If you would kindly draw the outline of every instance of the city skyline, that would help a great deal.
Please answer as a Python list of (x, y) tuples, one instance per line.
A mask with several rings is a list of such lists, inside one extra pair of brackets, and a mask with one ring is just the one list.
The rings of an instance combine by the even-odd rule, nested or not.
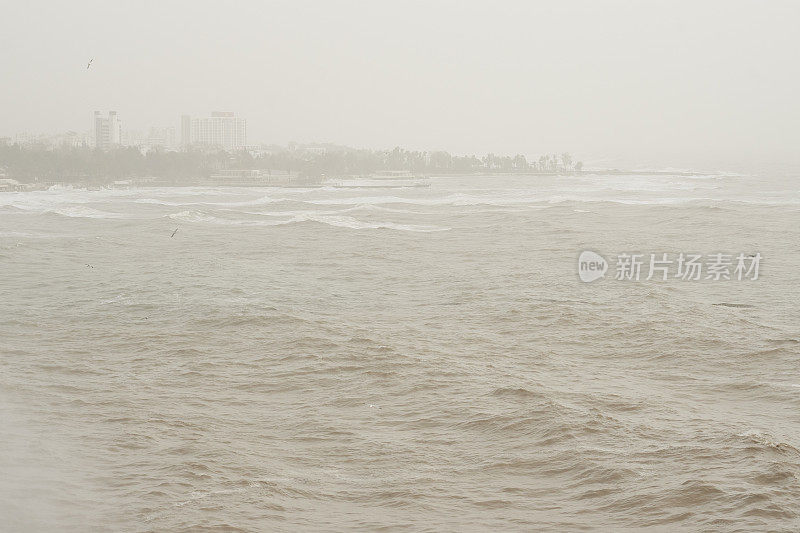
[[(793, 26), (800, 5), (788, 2), (678, 3), (648, 6), (618, 0), (601, 4), (573, 1), (554, 3), (505, 2), (499, 5), (441, 2), (402, 5), (322, 4), (242, 2), (235, 10), (221, 10), (214, 4), (177, 2), (128, 6), (83, 1), (37, 11), (19, 2), (8, 6), (0, 30), (11, 46), (0, 47), (0, 61), (9, 80), (0, 97), (0, 136), (22, 131), (64, 131), (84, 122), (86, 110), (115, 108), (131, 130), (176, 121), (176, 111), (196, 115), (215, 109), (235, 109), (249, 120), (248, 137), (262, 143), (326, 142), (374, 148), (397, 146), (465, 153), (569, 150), (593, 156), (635, 155), (679, 166), (706, 159), (713, 161), (797, 159), (800, 112), (794, 100), (800, 84)], [(51, 87), (59, 87), (58, 98), (53, 98)]]
[(207, 117), (194, 117), (180, 113), (177, 125), (150, 125), (143, 129), (133, 129), (126, 127), (122, 118), (116, 110), (103, 111), (95, 110), (92, 115), (91, 127), (84, 129), (77, 128), (51, 132), (20, 131), (8, 136), (0, 136), (0, 140), (8, 144), (28, 145), (37, 142), (57, 146), (91, 146), (105, 150), (117, 146), (130, 146), (146, 148), (160, 147), (172, 150), (184, 149), (190, 146), (219, 146), (227, 152), (247, 148), (246, 119), (231, 111), (211, 111)]
[[(56, 132), (18, 132), (11, 136), (0, 136), (0, 144), (27, 146), (38, 144), (52, 148), (89, 147), (106, 150), (118, 147), (135, 147), (144, 153), (153, 149), (172, 151), (184, 151), (191, 148), (217, 148), (230, 152), (245, 150), (256, 155), (264, 152), (264, 148), (284, 147), (289, 150), (300, 148), (311, 153), (324, 154), (328, 148), (351, 150), (363, 150), (382, 151), (402, 148), (394, 147), (370, 148), (349, 146), (331, 142), (301, 142), (290, 140), (283, 143), (247, 142), (247, 120), (234, 111), (211, 111), (205, 118), (184, 114), (179, 115), (178, 125), (150, 125), (143, 129), (130, 129), (125, 126), (125, 121), (116, 110), (109, 110), (104, 117), (102, 111), (96, 109), (92, 115), (93, 120), (91, 129), (80, 131), (73, 129)], [(443, 150), (424, 149), (415, 151), (430, 155), (445, 154), (457, 157), (473, 157), (477, 154), (450, 153)], [(531, 157), (533, 161), (553, 155), (529, 149), (525, 154), (515, 153), (513, 158)], [(483, 151), (484, 157), (511, 157), (512, 156)]]

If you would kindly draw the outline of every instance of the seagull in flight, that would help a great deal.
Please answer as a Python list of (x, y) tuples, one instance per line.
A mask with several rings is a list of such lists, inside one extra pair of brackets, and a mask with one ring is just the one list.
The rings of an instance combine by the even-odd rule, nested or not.
[(93, 61), (93, 58), (91, 58), (87, 64), (87, 65), (86, 69), (88, 70), (91, 65)]

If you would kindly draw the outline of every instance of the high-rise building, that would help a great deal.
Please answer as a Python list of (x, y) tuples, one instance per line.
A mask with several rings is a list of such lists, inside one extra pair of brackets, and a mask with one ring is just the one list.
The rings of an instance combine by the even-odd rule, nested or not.
[(95, 148), (106, 150), (111, 147), (120, 145), (122, 140), (122, 131), (121, 124), (116, 111), (109, 111), (108, 116), (104, 118), (100, 111), (95, 111), (94, 115), (95, 137)]
[(146, 144), (149, 149), (160, 148), (170, 150), (175, 149), (175, 130), (174, 126), (169, 126), (165, 127), (151, 127), (146, 140)]
[(181, 115), (181, 147), (184, 149), (191, 145), (191, 124), (192, 120), (190, 115)]
[(212, 112), (210, 117), (194, 118), (184, 114), (181, 119), (181, 144), (185, 147), (190, 145), (217, 146), (229, 151), (242, 149), (247, 145), (246, 132), (246, 120), (235, 116), (234, 112)]

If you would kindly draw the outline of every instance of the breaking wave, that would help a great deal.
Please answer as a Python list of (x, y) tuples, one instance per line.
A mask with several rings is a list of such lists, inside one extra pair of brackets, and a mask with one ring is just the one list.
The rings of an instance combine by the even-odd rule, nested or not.
[(96, 218), (101, 219), (126, 218), (126, 216), (122, 214), (103, 211), (88, 207), (82, 206), (66, 206), (66, 207), (55, 209), (50, 212), (64, 216), (74, 218)]
[(219, 217), (198, 210), (189, 210), (167, 215), (171, 219), (185, 222), (241, 226), (277, 226), (289, 224), (308, 222), (314, 222), (336, 227), (352, 229), (389, 229), (402, 231), (423, 232), (447, 231), (451, 228), (435, 226), (404, 224), (389, 222), (370, 222), (356, 219), (349, 216), (337, 215), (304, 214), (296, 213), (284, 220), (250, 220)]

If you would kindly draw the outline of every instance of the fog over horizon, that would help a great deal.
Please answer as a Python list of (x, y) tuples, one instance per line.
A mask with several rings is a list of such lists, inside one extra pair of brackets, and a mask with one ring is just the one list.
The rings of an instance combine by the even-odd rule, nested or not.
[(0, 95), (0, 135), (91, 129), (93, 110), (117, 110), (127, 129), (178, 124), (180, 114), (204, 115), (214, 110), (230, 110), (247, 119), (249, 143), (326, 142), (366, 148), (401, 147), (418, 150), (445, 150), (459, 154), (571, 152), (581, 159), (680, 165), (722, 166), (798, 163), (800, 67), (797, 25), (800, 3), (716, 2), (529, 2), (475, 3), (239, 2), (221, 10), (219, 3), (184, 1), (114, 5), (96, 0), (62, 4), (7, 2), (0, 25), (0, 63), (5, 78)]
[(344, 531), (469, 532), (800, 532), (800, 1), (641, 0), (455, 1), (73, 1), (0, 1), (0, 533)]

